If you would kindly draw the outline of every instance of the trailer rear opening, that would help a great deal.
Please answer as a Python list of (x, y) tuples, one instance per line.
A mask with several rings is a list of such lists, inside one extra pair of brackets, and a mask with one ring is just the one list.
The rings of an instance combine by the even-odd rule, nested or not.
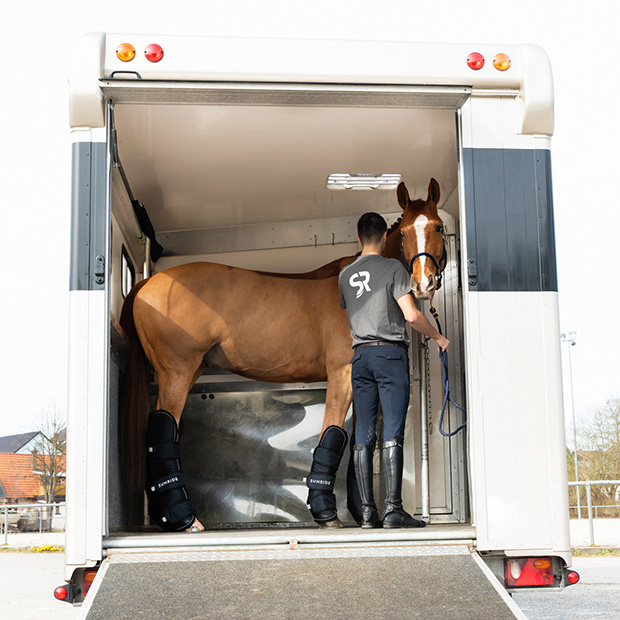
[[(365, 558), (373, 548), (420, 547), (467, 546), (472, 562), (510, 589), (541, 557), (550, 559), (551, 587), (563, 587), (570, 562), (564, 443), (549, 141), (553, 131), (553, 90), (548, 58), (534, 46), (482, 46), (435, 44), (208, 39), (95, 33), (79, 41), (73, 58), (71, 120), (74, 142), (74, 169), (69, 426), (69, 471), (66, 579), (94, 566), (104, 566), (111, 579), (122, 556), (166, 549), (156, 560), (168, 563), (177, 550), (211, 553), (226, 546), (259, 552), (297, 541), (313, 549), (353, 548)], [(305, 483), (321, 426), (325, 397), (325, 384), (262, 383), (214, 370), (204, 373), (190, 390), (181, 445), (186, 481), (207, 533), (193, 535), (157, 533), (145, 517), (143, 493), (132, 491), (124, 474), (118, 438), (118, 396), (124, 373), (125, 346), (117, 318), (132, 283), (168, 267), (198, 260), (264, 271), (300, 273), (358, 251), (354, 226), (360, 214), (373, 209), (394, 223), (400, 214), (394, 190), (331, 190), (327, 180), (343, 173), (349, 180), (400, 174), (413, 198), (425, 197), (430, 178), (437, 178), (441, 189), (440, 213), (447, 231), (448, 257), (442, 288), (434, 300), (450, 343), (449, 384), (457, 402), (467, 404), (467, 428), (447, 439), (437, 431), (442, 400), (441, 369), (436, 354), (415, 337), (410, 350), (412, 389), (406, 434), (404, 503), (431, 526), (394, 540), (383, 533), (368, 541), (347, 514), (345, 489), (346, 455), (336, 486), (339, 514), (348, 527), (324, 540), (316, 530), (307, 507)], [(465, 422), (463, 413), (450, 404), (444, 427), (453, 431)], [(100, 569), (92, 590), (105, 593), (104, 573)], [(382, 477), (378, 462), (375, 483), (381, 497)], [(156, 398), (158, 377), (152, 376), (151, 395)]]

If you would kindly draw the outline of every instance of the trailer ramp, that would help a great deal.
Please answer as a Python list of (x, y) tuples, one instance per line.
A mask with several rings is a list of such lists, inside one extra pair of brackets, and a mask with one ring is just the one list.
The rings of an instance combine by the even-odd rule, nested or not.
[(176, 620), (214, 618), (221, 620), (248, 618), (267, 619), (338, 619), (367, 618), (393, 620), (397, 618), (510, 620), (525, 617), (477, 555), (465, 545), (376, 544), (328, 546), (321, 548), (291, 542), (288, 547), (229, 550), (198, 550), (112, 554), (104, 561), (82, 611), (82, 617), (89, 620), (142, 619), (172, 619)]

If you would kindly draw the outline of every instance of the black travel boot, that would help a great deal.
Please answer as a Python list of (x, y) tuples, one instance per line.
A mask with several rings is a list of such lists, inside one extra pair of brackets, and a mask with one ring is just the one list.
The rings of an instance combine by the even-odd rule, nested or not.
[(385, 473), (386, 493), (383, 521), (383, 528), (418, 528), (425, 527), (426, 523), (413, 517), (403, 509), (402, 502), (403, 453), (402, 439), (395, 439), (383, 443), (382, 453), (383, 457), (383, 465)]
[(355, 444), (353, 453), (355, 474), (362, 503), (362, 528), (378, 528), (382, 527), (382, 522), (379, 516), (374, 499), (373, 490), (373, 459), (374, 445)]
[(362, 502), (355, 471), (354, 460), (354, 456), (355, 436), (353, 432), (350, 443), (350, 450), (349, 461), (347, 471), (347, 507), (351, 515), (357, 524), (361, 526), (363, 520), (362, 511)]

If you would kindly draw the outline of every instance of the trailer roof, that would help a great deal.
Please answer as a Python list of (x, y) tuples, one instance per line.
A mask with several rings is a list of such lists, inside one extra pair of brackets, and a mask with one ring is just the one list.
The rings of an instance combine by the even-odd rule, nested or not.
[(370, 210), (385, 212), (399, 210), (394, 191), (333, 191), (326, 188), (327, 177), (332, 173), (401, 174), (413, 198), (425, 198), (430, 178), (434, 177), (440, 181), (443, 203), (457, 186), (456, 124), (453, 110), (388, 108), (162, 105), (119, 105), (114, 108), (120, 158), (135, 197), (147, 207), (157, 231), (176, 231), (352, 216)]

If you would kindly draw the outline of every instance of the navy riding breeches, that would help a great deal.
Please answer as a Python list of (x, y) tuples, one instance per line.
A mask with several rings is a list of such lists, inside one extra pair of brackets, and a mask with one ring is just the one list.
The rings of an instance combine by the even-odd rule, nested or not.
[(379, 345), (381, 346), (357, 347), (352, 360), (352, 378), (353, 398), (356, 416), (355, 443), (359, 444), (374, 445), (375, 439), (378, 405), (380, 401), (383, 413), (383, 441), (404, 437), (404, 428), (410, 393), (409, 364), (407, 351), (395, 345)]

